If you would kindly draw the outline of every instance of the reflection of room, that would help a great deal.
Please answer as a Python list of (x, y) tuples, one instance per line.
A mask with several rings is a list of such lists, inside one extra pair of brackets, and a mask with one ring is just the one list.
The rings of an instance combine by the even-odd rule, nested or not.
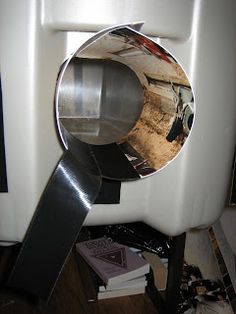
[[(71, 60), (64, 74), (60, 90), (59, 109), (61, 123), (76, 137), (83, 141), (93, 144), (107, 144), (112, 142), (123, 143), (120, 147), (129, 161), (133, 158), (131, 164), (141, 176), (146, 176), (165, 166), (178, 154), (190, 132), (191, 127), (185, 120), (185, 116), (193, 115), (194, 107), (192, 91), (187, 76), (181, 67), (171, 55), (155, 43), (126, 29), (127, 30), (117, 30), (99, 38), (80, 52), (76, 52), (76, 57)], [(108, 60), (125, 65), (135, 73), (141, 82), (144, 93), (144, 100), (142, 110), (133, 108), (137, 90), (129, 82), (127, 74), (120, 75), (120, 70), (110, 67), (109, 73), (113, 73), (108, 80), (104, 67), (99, 76), (97, 74), (98, 69), (94, 62), (106, 63)], [(71, 114), (65, 115), (69, 107), (68, 100), (74, 102), (82, 111), (82, 96), (85, 92), (82, 87), (86, 84), (86, 99), (92, 101), (91, 96), (97, 91), (95, 96), (96, 102), (95, 106), (99, 105), (99, 115), (95, 117), (85, 111), (71, 119)], [(102, 76), (98, 84), (94, 80), (93, 87), (89, 91), (87, 87), (91, 87), (91, 83), (83, 83), (80, 68), (82, 64), (88, 63), (88, 59), (91, 64), (90, 77), (86, 79), (90, 81), (97, 77)], [(65, 84), (69, 86), (70, 95), (65, 92)], [(115, 85), (109, 90), (110, 81)], [(111, 103), (116, 97), (115, 106)], [(89, 108), (94, 107), (87, 102)], [(134, 156), (130, 157), (131, 149)], [(94, 63), (94, 73), (91, 67)], [(137, 167), (137, 160), (141, 161)]]

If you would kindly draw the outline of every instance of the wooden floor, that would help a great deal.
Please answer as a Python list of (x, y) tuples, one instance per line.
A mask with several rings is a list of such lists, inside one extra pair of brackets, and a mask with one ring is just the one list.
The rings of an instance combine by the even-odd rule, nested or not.
[[(0, 291), (0, 314), (62, 314), (66, 313), (73, 314), (133, 314), (157, 314), (157, 311), (147, 295), (140, 295), (89, 302), (87, 300), (87, 295), (83, 288), (88, 285), (83, 284), (76, 262), (74, 252), (72, 252), (57, 283), (53, 293), (48, 303), (36, 300), (18, 292), (15, 292), (6, 288), (2, 284)], [(0, 281), (1, 283), (4, 273), (4, 269), (8, 266), (9, 254), (9, 249), (0, 249)], [(87, 291), (90, 288), (86, 287)]]

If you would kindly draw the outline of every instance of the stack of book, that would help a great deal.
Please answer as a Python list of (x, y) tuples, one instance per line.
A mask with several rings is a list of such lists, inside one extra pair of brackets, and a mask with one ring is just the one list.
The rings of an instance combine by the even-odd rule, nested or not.
[(76, 250), (78, 254), (77, 259), (80, 263), (80, 264), (86, 262), (93, 273), (91, 275), (96, 286), (97, 286), (96, 297), (98, 300), (103, 299), (144, 293), (147, 283), (145, 275), (149, 273), (150, 269), (149, 263), (141, 256), (134, 252), (128, 247), (114, 242), (109, 238), (101, 238), (77, 243)]

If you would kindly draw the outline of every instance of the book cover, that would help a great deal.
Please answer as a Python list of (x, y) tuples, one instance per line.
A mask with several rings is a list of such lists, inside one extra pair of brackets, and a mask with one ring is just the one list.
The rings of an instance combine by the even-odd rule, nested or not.
[(149, 263), (141, 257), (135, 253), (130, 250), (129, 247), (114, 242), (109, 238), (98, 238), (100, 239), (86, 241), (82, 242), (76, 244), (76, 248), (79, 253), (99, 276), (106, 285), (110, 285), (130, 280), (134, 278), (142, 276), (149, 272), (150, 268)]
[(99, 286), (103, 284), (101, 279), (98, 276), (81, 256), (78, 252), (75, 252), (75, 260), (78, 267), (78, 272), (81, 279), (81, 281), (83, 288), (84, 293), (86, 298), (88, 302), (93, 302), (97, 300), (97, 295)]
[[(145, 292), (145, 288), (147, 285), (146, 276), (139, 277), (129, 281), (116, 284), (108, 286), (103, 283), (102, 281), (94, 271), (82, 257), (77, 251), (75, 255), (79, 273), (82, 280), (83, 287), (88, 302), (93, 302), (100, 299), (104, 299), (131, 295), (143, 293)], [(111, 290), (114, 293), (110, 293)]]

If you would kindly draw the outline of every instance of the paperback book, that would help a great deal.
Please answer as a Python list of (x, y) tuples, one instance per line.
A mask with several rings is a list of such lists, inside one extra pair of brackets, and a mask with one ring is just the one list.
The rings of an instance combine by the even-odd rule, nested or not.
[(85, 289), (84, 288), (85, 292), (88, 302), (92, 302), (92, 301), (110, 298), (126, 296), (132, 295), (141, 294), (145, 293), (145, 288), (147, 285), (147, 281), (145, 276), (140, 277), (127, 281), (121, 283), (117, 283), (112, 285), (106, 285), (96, 273), (83, 258), (77, 251), (76, 255), (76, 259), (78, 267), (79, 274)]
[(143, 276), (130, 280), (119, 283), (114, 284), (110, 285), (101, 284), (100, 282), (99, 286), (99, 290), (100, 292), (107, 291), (125, 289), (129, 289), (135, 287), (146, 287), (147, 285), (147, 283), (146, 276)]
[(76, 244), (76, 249), (78, 253), (82, 256), (89, 265), (97, 274), (99, 276), (106, 286), (111, 286), (143, 276), (149, 272), (150, 268), (149, 263), (145, 259), (133, 252), (131, 250), (129, 247), (114, 242), (109, 238), (98, 238), (100, 239), (86, 241), (82, 242)]
[(108, 290), (101, 292), (100, 290), (97, 295), (97, 299), (99, 300), (111, 298), (118, 297), (134, 295), (139, 294), (144, 294), (145, 292), (145, 286), (139, 286), (135, 287), (123, 289), (109, 290)]

